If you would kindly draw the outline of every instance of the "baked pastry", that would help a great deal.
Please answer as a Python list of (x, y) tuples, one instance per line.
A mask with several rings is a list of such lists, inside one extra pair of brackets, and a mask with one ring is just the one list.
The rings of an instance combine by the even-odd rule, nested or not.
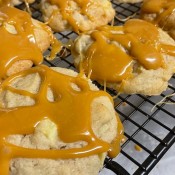
[(120, 3), (138, 3), (144, 1), (142, 0), (114, 0)]
[(72, 53), (74, 57), (74, 61), (76, 66), (80, 71), (84, 71), (88, 77), (101, 83), (117, 90), (121, 93), (125, 93), (132, 94), (137, 93), (147, 95), (158, 95), (167, 88), (168, 82), (175, 70), (175, 53), (174, 55), (175, 44), (174, 40), (166, 33), (152, 24), (142, 20), (137, 19), (127, 20), (124, 26), (104, 26), (97, 29), (99, 30), (92, 31), (88, 34), (83, 34), (76, 39), (72, 47)]
[(57, 32), (68, 30), (73, 30), (77, 33), (95, 29), (96, 27), (104, 25), (111, 21), (114, 18), (115, 12), (110, 1), (108, 0), (78, 0), (80, 1), (74, 0), (66, 0), (64, 1), (60, 0), (54, 1), (56, 0), (42, 0), (41, 3), (41, 10), (43, 13), (43, 18), (45, 22), (47, 22), (52, 29)]
[[(6, 79), (1, 86), (0, 95), (0, 125), (1, 129), (0, 138), (0, 174), (7, 175), (10, 171), (10, 175), (64, 175), (78, 175), (82, 174), (87, 175), (97, 175), (99, 170), (102, 166), (106, 153), (110, 148), (110, 155), (114, 156), (119, 152), (120, 142), (122, 137), (123, 129), (119, 119), (116, 115), (111, 98), (105, 91), (99, 91), (97, 87), (89, 80), (79, 75), (73, 71), (62, 68), (53, 68), (54, 70), (42, 65), (17, 74)], [(10, 162), (10, 170), (9, 168), (9, 160)]]
[(150, 22), (151, 22), (156, 25), (160, 27), (164, 30), (167, 31), (172, 38), (175, 39), (175, 2), (174, 0), (144, 0), (141, 9), (141, 18)]
[(24, 2), (30, 4), (35, 2), (35, 0), (11, 0), (12, 4), (14, 5), (18, 5)]
[(54, 43), (57, 43), (53, 36), (51, 31), (49, 27), (36, 20), (32, 19), (29, 14), (25, 12), (12, 7), (5, 6), (0, 8), (0, 43), (1, 47), (0, 48), (0, 58), (1, 56), (0, 63), (1, 67), (0, 78), (1, 80), (6, 78), (6, 77), (11, 75), (22, 70), (30, 68), (34, 64), (40, 64), (43, 60), (42, 52), (49, 48), (50, 44), (55, 45)]
[(36, 1), (34, 0), (0, 0), (0, 6), (5, 6), (3, 5), (10, 6), (14, 6), (19, 5), (23, 2), (27, 3), (28, 4), (34, 3)]

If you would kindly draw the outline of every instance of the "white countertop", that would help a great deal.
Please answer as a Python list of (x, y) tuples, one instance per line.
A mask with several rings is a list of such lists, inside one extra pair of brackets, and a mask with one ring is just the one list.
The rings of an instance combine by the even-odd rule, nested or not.
[(154, 168), (149, 174), (150, 175), (175, 175), (175, 143), (170, 149), (158, 163)]

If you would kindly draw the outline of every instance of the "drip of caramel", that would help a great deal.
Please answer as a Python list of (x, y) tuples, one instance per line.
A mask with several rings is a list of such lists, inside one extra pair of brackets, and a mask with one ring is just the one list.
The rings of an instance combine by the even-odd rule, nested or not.
[(91, 33), (91, 36), (94, 41), (89, 47), (85, 53), (85, 57), (82, 61), (82, 65), (81, 67), (88, 76), (90, 74), (92, 79), (97, 81), (111, 83), (122, 82), (122, 80), (132, 77), (133, 65), (133, 61), (135, 60), (146, 69), (153, 69), (155, 70), (161, 67), (165, 67), (164, 59), (163, 58), (162, 53), (166, 53), (171, 55), (174, 54), (173, 47), (175, 50), (174, 46), (165, 45), (160, 43), (159, 38), (159, 32), (157, 28), (153, 25), (145, 21), (133, 19), (126, 22), (124, 26), (107, 26), (99, 27), (98, 30)]
[(26, 10), (31, 16), (32, 14), (32, 12), (31, 12), (28, 0), (24, 0), (25, 6), (26, 6)]
[(141, 11), (141, 18), (145, 13), (152, 14), (156, 14), (157, 17), (152, 21), (153, 23), (158, 24), (162, 21), (165, 21), (173, 12), (175, 8), (175, 1), (173, 0), (145, 0), (142, 6)]
[(53, 60), (56, 56), (56, 54), (60, 52), (62, 48), (62, 43), (58, 41), (54, 35), (52, 33), (52, 37), (50, 38), (52, 38), (51, 42), (51, 46), (52, 48), (50, 53), (49, 60)]
[(0, 66), (1, 64), (0, 78), (6, 78), (6, 73), (9, 68), (17, 61), (24, 60), (30, 60), (36, 65), (40, 64), (42, 62), (43, 58), (42, 59), (42, 54), (36, 43), (34, 33), (33, 26), (30, 15), (27, 13), (17, 9), (11, 7), (7, 7), (5, 6), (0, 8), (0, 47)]
[[(118, 135), (112, 145), (97, 138), (92, 130), (91, 123), (91, 106), (94, 99), (102, 96), (106, 96), (112, 100), (110, 96), (105, 91), (92, 91), (89, 86), (88, 81), (79, 76), (73, 77), (56, 72), (47, 67), (42, 65), (14, 75), (5, 80), (1, 86), (1, 91), (9, 90), (16, 94), (20, 94), (24, 96), (29, 96), (35, 100), (35, 105), (22, 107), (10, 108), (0, 108), (0, 126), (1, 130), (0, 135), (0, 174), (7, 175), (9, 174), (9, 161), (14, 158), (42, 158), (57, 159), (77, 158), (84, 157), (109, 151), (112, 157), (119, 153), (120, 147), (120, 143), (123, 132), (123, 127), (117, 115), (118, 127)], [(38, 122), (46, 118), (48, 118), (56, 124), (57, 126), (60, 139), (64, 142), (69, 143), (80, 141), (86, 141), (88, 144), (82, 148), (74, 148), (66, 150), (37, 150), (24, 148), (7, 143), (5, 139), (8, 135), (21, 134), (29, 134), (33, 133), (35, 127)], [(33, 94), (27, 91), (15, 89), (9, 85), (17, 78), (26, 76), (34, 73), (38, 73), (42, 79), (39, 91), (37, 94)], [(57, 97), (54, 102), (50, 102), (47, 98), (47, 89), (52, 87), (54, 95)], [(75, 90), (71, 87), (71, 83), (75, 83), (80, 89), (80, 91)]]
[(61, 42), (57, 40), (57, 39), (53, 34), (51, 28), (46, 25), (42, 23), (39, 24), (42, 26), (42, 27), (44, 31), (46, 31), (49, 37), (52, 49), (51, 47), (51, 50), (50, 55), (46, 58), (49, 60), (53, 60), (56, 56), (56, 54), (60, 52), (62, 48), (62, 46), (63, 46)]
[[(72, 9), (70, 9), (70, 3), (73, 3), (69, 0), (49, 0), (49, 1), (52, 5), (56, 5), (58, 6), (60, 10), (59, 10), (62, 15), (64, 20), (68, 20), (67, 21), (72, 27), (75, 32), (80, 33), (78, 32), (82, 32), (84, 31), (80, 24), (74, 19)], [(93, 20), (93, 16), (89, 15), (88, 11), (88, 7), (93, 3), (95, 3), (90, 0), (74, 0), (80, 8), (80, 13), (86, 16), (90, 19)], [(48, 23), (51, 22), (54, 16), (57, 15), (57, 11), (53, 11), (53, 12), (48, 22)]]
[(136, 151), (141, 152), (142, 150), (142, 148), (138, 145), (136, 144), (134, 147)]
[(164, 53), (175, 57), (175, 47), (173, 46), (168, 45), (164, 44), (161, 44), (160, 48), (162, 53)]
[(123, 143), (124, 138), (125, 140), (124, 131), (123, 124), (122, 124), (120, 119), (118, 115), (116, 114), (117, 119), (118, 123), (117, 134), (118, 134), (116, 138), (112, 143), (108, 152), (109, 157), (114, 157), (119, 154), (121, 149), (120, 144), (121, 143)]

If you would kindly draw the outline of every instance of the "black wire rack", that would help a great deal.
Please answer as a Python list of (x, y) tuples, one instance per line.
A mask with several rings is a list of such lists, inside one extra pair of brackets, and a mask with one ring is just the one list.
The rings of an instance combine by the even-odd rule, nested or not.
[[(171, 94), (175, 93), (175, 76), (173, 76), (170, 81), (167, 91), (162, 93), (160, 96), (127, 95), (121, 95), (115, 99), (115, 108), (119, 115), (123, 123), (125, 130), (126, 141), (122, 146), (121, 152), (115, 159), (106, 158), (105, 162), (104, 167), (100, 173), (102, 175), (115, 175), (113, 174), (121, 175), (125, 175), (132, 174), (137, 175), (148, 174), (173, 144), (175, 141), (175, 110), (174, 105), (164, 103), (160, 105), (155, 107), (155, 105), (164, 98), (167, 94)], [(138, 17), (140, 8), (141, 3), (133, 4), (124, 4), (118, 3), (114, 0), (112, 0), (113, 6), (116, 10), (117, 17), (124, 19), (130, 16)], [(51, 61), (45, 60), (44, 64), (50, 66), (63, 67), (77, 71), (76, 70), (73, 64), (73, 59), (69, 50), (64, 51), (58, 55), (55, 59)], [(55, 33), (55, 35), (58, 39), (64, 43), (66, 43), (76, 38), (77, 34), (73, 32), (63, 32), (61, 33)], [(41, 20), (41, 13), (37, 9), (37, 4), (31, 5), (33, 13), (32, 16), (37, 19)], [(165, 98), (165, 102), (175, 103), (175, 96)], [(113, 96), (117, 95), (115, 91), (107, 88), (107, 92)], [(119, 25), (124, 24), (116, 18), (114, 22), (115, 25)], [(137, 146), (143, 150), (139, 151), (134, 148)], [(104, 89), (98, 84), (96, 85), (101, 89)], [(18, 8), (22, 8), (25, 6), (21, 6)], [(48, 54), (49, 50), (45, 53)], [(154, 110), (152, 110), (154, 106)]]

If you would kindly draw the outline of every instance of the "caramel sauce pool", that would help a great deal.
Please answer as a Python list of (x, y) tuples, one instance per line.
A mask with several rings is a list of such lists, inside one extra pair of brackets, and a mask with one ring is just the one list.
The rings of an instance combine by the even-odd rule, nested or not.
[[(123, 127), (118, 116), (117, 115), (118, 129), (118, 134), (115, 140), (110, 144), (97, 138), (93, 132), (91, 126), (91, 104), (94, 99), (102, 96), (106, 96), (112, 100), (110, 96), (105, 91), (92, 91), (88, 85), (88, 81), (80, 77), (72, 77), (56, 72), (45, 66), (38, 66), (12, 76), (5, 80), (1, 86), (1, 90), (8, 90), (8, 89), (14, 93), (20, 94), (24, 96), (28, 96), (35, 100), (35, 105), (22, 107), (10, 108), (0, 108), (0, 126), (1, 130), (0, 135), (0, 174), (7, 175), (9, 174), (9, 163), (12, 158), (35, 158), (62, 159), (86, 157), (91, 155), (98, 154), (109, 151), (109, 153), (113, 158), (120, 150), (120, 143), (123, 133)], [(37, 150), (24, 148), (7, 143), (5, 139), (8, 135), (21, 134), (32, 134), (37, 123), (45, 118), (48, 118), (56, 124), (59, 132), (60, 139), (67, 143), (70, 143), (80, 141), (85, 141), (89, 144), (82, 148), (74, 148), (66, 150)], [(38, 94), (33, 94), (23, 90), (19, 90), (11, 87), (10, 83), (17, 78), (26, 76), (26, 75), (34, 73), (39, 73), (42, 81)], [(54, 96), (59, 98), (55, 98), (54, 103), (47, 100), (47, 91), (49, 87), (53, 89)], [(72, 90), (71, 83), (75, 83), (81, 90), (81, 91)]]
[(41, 63), (43, 59), (42, 54), (36, 43), (34, 33), (33, 26), (30, 15), (27, 13), (17, 9), (10, 7), (5, 6), (0, 8), (0, 47), (0, 66), (1, 64), (0, 78), (5, 78), (7, 70), (17, 61), (22, 60), (30, 60), (36, 65)]
[(126, 79), (132, 78), (133, 74), (133, 65), (135, 61), (136, 61), (146, 69), (151, 69), (155, 70), (160, 68), (164, 68), (166, 67), (162, 53), (165, 53), (169, 55), (175, 56), (175, 46), (171, 46), (160, 43), (159, 38), (159, 32), (157, 27), (152, 24), (142, 20), (134, 19), (126, 22), (124, 26), (107, 26), (99, 27), (98, 30), (94, 31), (90, 34), (94, 42), (90, 45), (85, 53), (85, 56), (82, 60), (81, 67), (87, 75), (91, 74), (91, 79), (96, 80), (102, 82), (112, 83), (121, 82)]

